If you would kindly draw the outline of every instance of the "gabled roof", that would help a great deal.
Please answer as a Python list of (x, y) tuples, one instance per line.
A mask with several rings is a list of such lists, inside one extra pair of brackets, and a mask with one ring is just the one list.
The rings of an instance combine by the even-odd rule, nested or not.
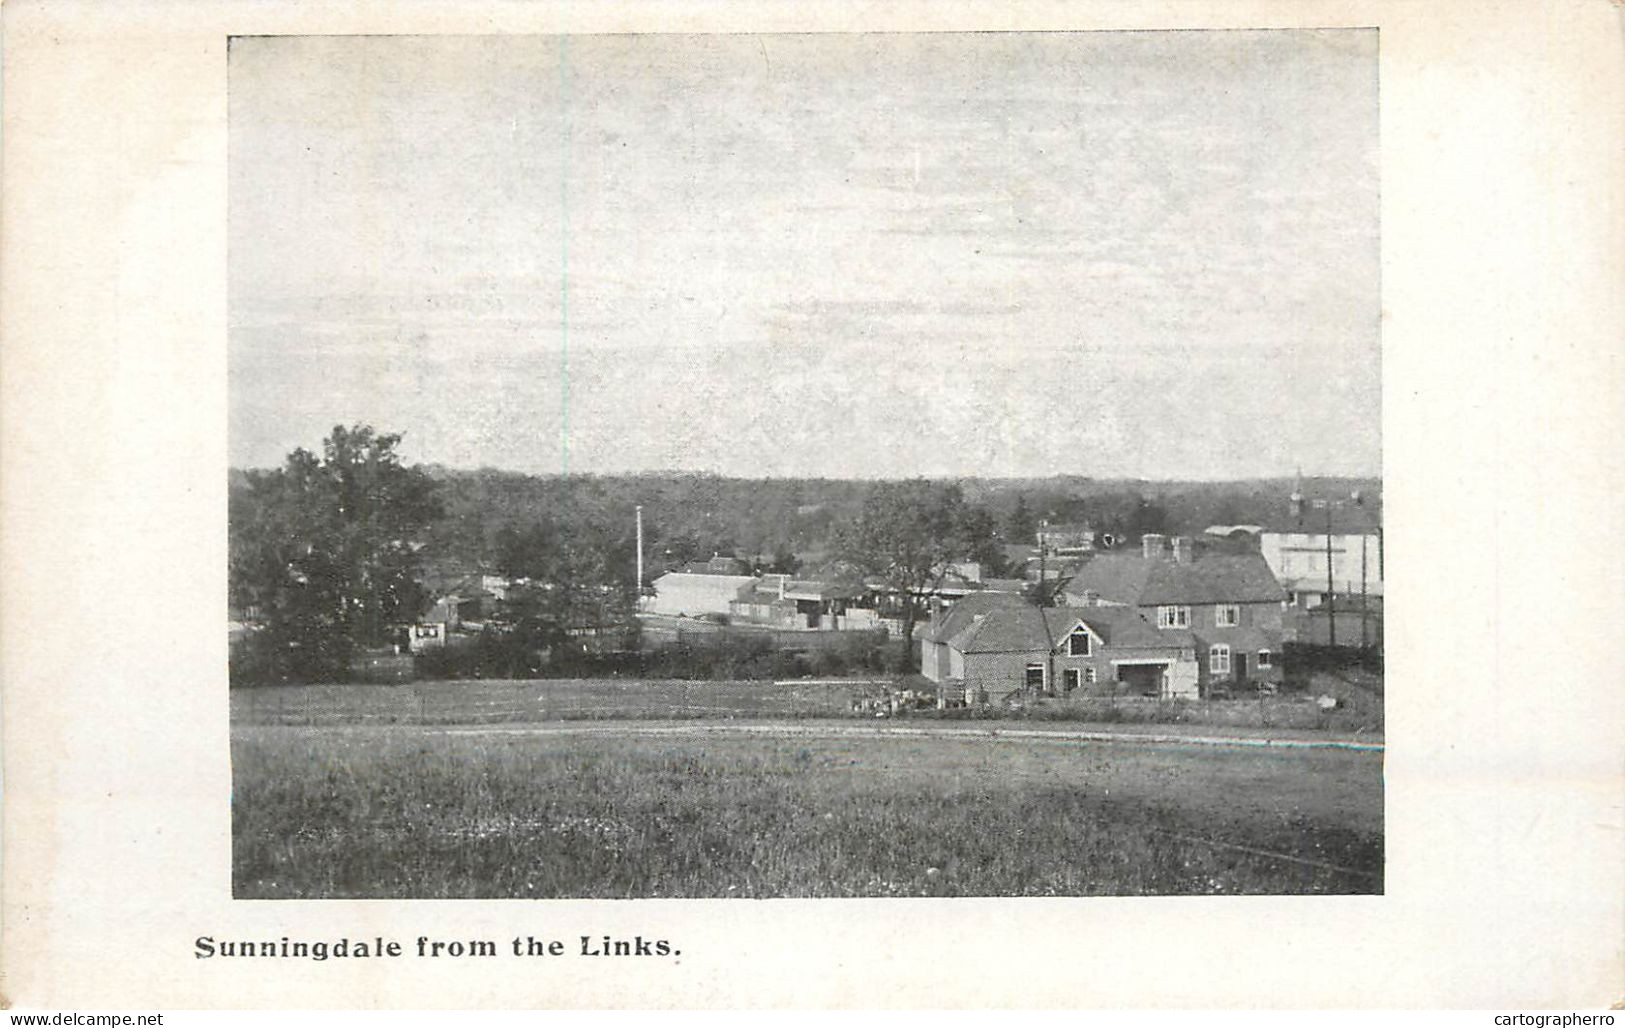
[(1099, 555), (1081, 567), (1067, 585), (1067, 594), (1076, 596), (1090, 590), (1106, 601), (1135, 605), (1180, 605), (1284, 601), (1286, 595), (1260, 554), (1209, 554), (1187, 563), (1165, 558), (1147, 558), (1135, 553), (1111, 553)]
[(969, 623), (947, 640), (948, 644), (964, 653), (1035, 652), (1048, 652), (1050, 645), (1041, 613), (1038, 608), (1023, 603), (1019, 605), (995, 605), (985, 612), (973, 616)]
[(1109, 647), (1120, 649), (1172, 648), (1189, 648), (1195, 646), (1195, 638), (1188, 629), (1158, 629), (1132, 607), (1050, 607), (1042, 611), (1052, 641), (1058, 646), (1081, 620)]
[(987, 591), (981, 591), (968, 594), (929, 622), (921, 634), (923, 640), (933, 642), (946, 642), (969, 626), (979, 616), (1002, 607), (1032, 608), (1019, 595)]
[(1030, 652), (1043, 654), (1061, 645), (1079, 622), (1083, 622), (1110, 649), (1190, 649), (1197, 643), (1190, 630), (1158, 630), (1133, 608), (1087, 607), (1037, 608), (1014, 596), (994, 593), (979, 593), (965, 598), (929, 625), (922, 637), (925, 641), (945, 643), (964, 653)]

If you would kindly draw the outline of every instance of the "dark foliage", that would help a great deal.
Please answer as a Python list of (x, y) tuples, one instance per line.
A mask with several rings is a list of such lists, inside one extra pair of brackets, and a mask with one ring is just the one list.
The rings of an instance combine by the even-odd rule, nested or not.
[(399, 435), (379, 435), (369, 426), (336, 427), (324, 442), (321, 457), (301, 448), (294, 451), (280, 470), (249, 472), (229, 495), (230, 600), (239, 610), (252, 611), (265, 627), (241, 644), (238, 667), (247, 678), (321, 680), (343, 675), (357, 650), (392, 644), (402, 622), (415, 619), (423, 603), (417, 540), (439, 513), (432, 482), (421, 471), (403, 466), (396, 453)]

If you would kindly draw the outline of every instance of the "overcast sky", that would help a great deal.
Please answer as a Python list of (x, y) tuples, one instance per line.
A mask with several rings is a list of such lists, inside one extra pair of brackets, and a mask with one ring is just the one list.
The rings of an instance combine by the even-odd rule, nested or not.
[(1374, 474), (1381, 470), (1376, 32), (1328, 31), (892, 35), (242, 38), (230, 52), (230, 453), (234, 466), (274, 466), (295, 446), (315, 448), (332, 424), (362, 422), (404, 433), (408, 460), (542, 472), (689, 469), (750, 476), (1052, 475), (1220, 478), (1286, 474)]

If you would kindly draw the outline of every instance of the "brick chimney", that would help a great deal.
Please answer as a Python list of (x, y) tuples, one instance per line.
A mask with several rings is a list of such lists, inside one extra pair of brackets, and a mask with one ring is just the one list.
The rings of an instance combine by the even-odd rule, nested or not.
[(1175, 562), (1185, 564), (1191, 563), (1195, 557), (1194, 540), (1189, 536), (1176, 536), (1171, 540), (1172, 548), (1172, 555)]
[(1163, 559), (1166, 538), (1163, 534), (1149, 533), (1142, 536), (1142, 555), (1146, 560)]

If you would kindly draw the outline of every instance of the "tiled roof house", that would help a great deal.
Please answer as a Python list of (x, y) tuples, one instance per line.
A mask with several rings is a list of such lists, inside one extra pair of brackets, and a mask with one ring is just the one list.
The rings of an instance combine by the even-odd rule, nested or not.
[(923, 675), (935, 681), (960, 684), (983, 700), (1019, 691), (1052, 694), (1075, 692), (1127, 692), (1166, 697), (1198, 696), (1197, 642), (1189, 631), (1159, 631), (1130, 607), (1036, 607), (1017, 596), (990, 592), (969, 595), (932, 620), (921, 635)]
[(1170, 542), (1160, 535), (1146, 535), (1140, 553), (1101, 554), (1081, 567), (1061, 592), (1065, 603), (1087, 608), (1095, 606), (1124, 607), (1137, 611), (1155, 631), (1192, 635), (1201, 669), (1200, 683), (1203, 695), (1235, 683), (1252, 682), (1274, 687), (1281, 682), (1281, 654), (1285, 636), (1283, 612), (1287, 595), (1260, 554), (1197, 554), (1193, 542), (1180, 536)]

